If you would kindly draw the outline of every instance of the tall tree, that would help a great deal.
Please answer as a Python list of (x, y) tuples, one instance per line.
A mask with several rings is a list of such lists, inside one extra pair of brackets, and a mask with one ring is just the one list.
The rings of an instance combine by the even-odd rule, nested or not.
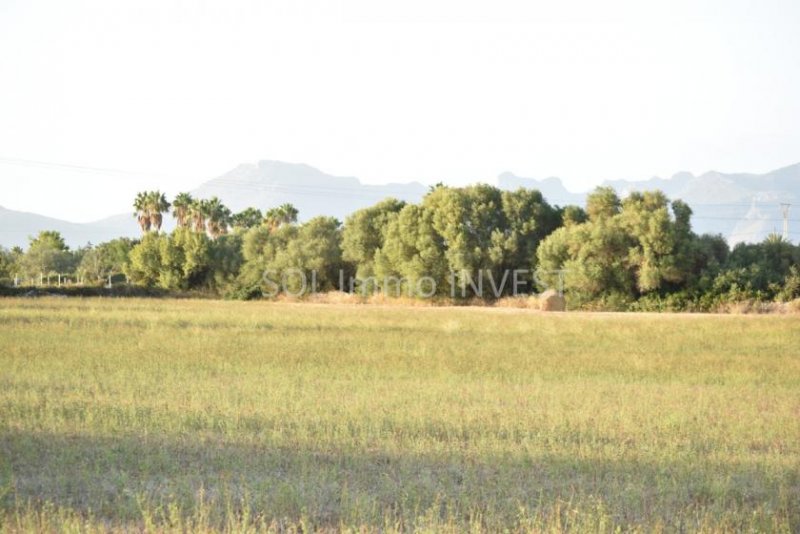
[(130, 253), (130, 261), (125, 265), (124, 269), (125, 273), (133, 283), (140, 285), (151, 287), (158, 284), (162, 270), (161, 243), (167, 240), (169, 236), (152, 233), (146, 233), (138, 244), (134, 246)]
[[(514, 291), (517, 277), (512, 271), (519, 270), (528, 283), (524, 288), (531, 290), (536, 262), (536, 249), (540, 241), (560, 224), (560, 212), (549, 205), (538, 191), (522, 189), (504, 192), (487, 184), (461, 188), (433, 187), (420, 205), (395, 208), (381, 216), (387, 218), (373, 229), (366, 225), (371, 207), (348, 220), (344, 234), (345, 258), (357, 263), (359, 274), (366, 271), (360, 266), (374, 253), (375, 272), (378, 283), (384, 278), (399, 277), (406, 279), (411, 292), (417, 289), (416, 283), (424, 277), (432, 277), (442, 294), (449, 289), (451, 273), (463, 296), (479, 292), (487, 297)], [(375, 253), (371, 249), (380, 241), (380, 249)], [(349, 224), (356, 224), (352, 231)]]
[(205, 201), (198, 199), (193, 200), (188, 209), (188, 216), (191, 222), (191, 225), (194, 231), (200, 233), (204, 233), (206, 230), (207, 204)]
[(169, 212), (170, 204), (166, 198), (165, 194), (157, 190), (149, 193), (148, 196), (148, 212), (152, 231), (153, 230), (159, 233), (163, 222), (163, 213)]
[(280, 213), (278, 208), (270, 208), (265, 212), (264, 217), (263, 224), (267, 227), (269, 231), (273, 232), (280, 227)]
[[(231, 291), (235, 291), (237, 286), (233, 285), (239, 273), (243, 262), (243, 238), (245, 234), (238, 232), (221, 236), (212, 242), (209, 251), (209, 269), (206, 284), (227, 295), (231, 295)], [(259, 217), (256, 227), (261, 223)]]
[(201, 285), (208, 277), (210, 239), (203, 233), (195, 232), (187, 228), (181, 228), (168, 235), (151, 232), (145, 235), (141, 241), (130, 252), (129, 261), (125, 266), (125, 272), (134, 283), (149, 286), (157, 286), (168, 289), (187, 289)]
[(689, 219), (692, 211), (681, 201), (671, 202), (661, 191), (633, 192), (622, 202), (611, 188), (599, 188), (587, 198), (588, 221), (581, 223), (573, 221), (552, 233), (541, 244), (537, 252), (541, 268), (551, 273), (543, 278), (552, 283), (555, 277), (552, 271), (562, 269), (566, 271), (565, 278), (566, 290), (581, 301), (611, 298), (626, 302), (650, 293), (663, 293), (686, 282), (698, 268), (697, 262), (705, 256), (698, 253), (697, 237), (691, 232)]
[(155, 191), (147, 191), (138, 193), (134, 201), (135, 216), (143, 233), (150, 231), (160, 231), (163, 220), (163, 214), (169, 210), (170, 204), (163, 193), (157, 190)]
[(190, 209), (194, 200), (190, 193), (183, 193), (179, 193), (175, 198), (172, 204), (173, 208), (173, 215), (177, 222), (177, 226), (180, 228), (188, 227), (189, 221)]
[(244, 230), (256, 227), (262, 223), (263, 215), (260, 210), (252, 207), (249, 207), (244, 210), (235, 214), (231, 218), (231, 225), (238, 230)]
[(586, 212), (590, 220), (594, 221), (598, 221), (610, 218), (619, 213), (621, 204), (619, 197), (613, 188), (607, 186), (605, 187), (597, 187), (593, 192), (588, 195), (586, 202)]
[(86, 251), (81, 260), (78, 270), (79, 274), (87, 279), (100, 282), (105, 281), (108, 276), (123, 273), (129, 260), (129, 254), (135, 243), (131, 240), (126, 238), (119, 238), (108, 242), (102, 243)]
[(689, 220), (691, 212), (687, 205), (680, 201), (671, 202), (661, 191), (632, 192), (624, 199), (618, 219), (628, 234), (635, 238), (636, 244), (629, 249), (628, 256), (630, 264), (635, 271), (638, 290), (643, 293), (659, 289), (664, 284), (681, 282), (688, 275), (689, 259), (689, 240), (696, 237), (691, 233)]
[(391, 220), (407, 203), (393, 198), (388, 198), (373, 206), (359, 210), (347, 217), (342, 235), (342, 248), (344, 260), (352, 263), (356, 269), (356, 276), (360, 278), (366, 278), (374, 275), (374, 255), (384, 244), (386, 228)]
[[(400, 293), (412, 295), (422, 292), (427, 293), (430, 288), (421, 286), (423, 278), (432, 278), (439, 293), (446, 293), (448, 278), (448, 263), (445, 255), (446, 245), (441, 235), (436, 231), (433, 221), (433, 211), (416, 204), (408, 204), (399, 211), (396, 216), (392, 216), (387, 224), (383, 246), (374, 255), (376, 281), (386, 293), (393, 295)], [(441, 191), (447, 188), (440, 188), (435, 191)]]
[(70, 271), (72, 267), (71, 256), (68, 248), (59, 232), (53, 231), (41, 231), (35, 238), (31, 237), (28, 249), (20, 261), (21, 268), (28, 277), (35, 278), (39, 276)]
[(257, 294), (271, 294), (283, 288), (297, 295), (303, 290), (311, 291), (312, 280), (316, 282), (316, 288), (324, 290), (336, 289), (338, 281), (338, 270), (341, 265), (341, 226), (339, 221), (330, 217), (316, 217), (301, 225), (285, 224), (273, 230), (265, 226), (254, 228), (245, 234), (242, 248), (245, 261), (238, 284)]
[(135, 198), (133, 206), (135, 210), (134, 215), (137, 219), (137, 221), (140, 226), (142, 233), (147, 233), (151, 227), (151, 223), (149, 213), (149, 207), (148, 200), (149, 202), (148, 192), (138, 192)]
[(188, 229), (178, 229), (160, 243), (161, 269), (159, 279), (159, 286), (170, 289), (187, 289), (201, 285), (207, 279), (209, 266), (209, 250), (211, 246), (211, 242), (205, 234), (194, 232)]
[[(502, 196), (502, 209), (505, 217), (504, 225), (496, 229), (492, 236), (494, 246), (490, 257), (494, 265), (500, 265), (503, 271), (516, 269), (533, 270), (537, 263), (536, 251), (541, 241), (561, 225), (561, 212), (548, 204), (538, 190), (520, 188), (515, 191), (503, 191)], [(532, 276), (527, 279), (533, 281)]]
[(14, 271), (16, 266), (16, 262), (12, 252), (0, 246), (0, 284), (10, 282), (15, 274)]
[(264, 223), (271, 231), (275, 231), (280, 227), (284, 225), (297, 223), (298, 211), (291, 203), (286, 203), (278, 207), (269, 209), (265, 214)]
[(215, 196), (205, 202), (205, 211), (207, 218), (207, 227), (208, 235), (215, 239), (220, 236), (226, 234), (231, 220), (231, 211)]
[(279, 208), (282, 215), (282, 224), (293, 224), (297, 222), (299, 212), (297, 208), (293, 205), (289, 203), (284, 203)]
[(583, 223), (587, 221), (588, 217), (587, 213), (581, 207), (573, 205), (567, 205), (561, 210), (562, 216), (562, 224), (566, 226)]

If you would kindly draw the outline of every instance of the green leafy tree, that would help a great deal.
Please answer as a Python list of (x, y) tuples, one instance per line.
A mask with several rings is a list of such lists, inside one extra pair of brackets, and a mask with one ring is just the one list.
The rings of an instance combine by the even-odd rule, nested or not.
[(724, 268), (715, 280), (711, 293), (726, 300), (743, 300), (749, 298), (756, 298), (762, 300), (770, 300), (778, 297), (786, 300), (794, 291), (791, 290), (793, 271), (800, 263), (800, 247), (785, 240), (779, 235), (773, 234), (760, 243), (749, 244), (745, 243), (737, 244), (730, 253)]
[(129, 262), (125, 267), (126, 275), (136, 284), (152, 287), (156, 286), (168, 289), (187, 289), (199, 287), (205, 284), (209, 276), (211, 240), (203, 233), (195, 232), (187, 228), (179, 228), (169, 235), (149, 233), (131, 250)]
[(418, 205), (409, 204), (389, 220), (386, 229), (384, 245), (374, 256), (376, 283), (389, 295), (403, 294), (412, 295), (428, 294), (431, 289), (426, 277), (432, 279), (438, 294), (444, 294), (448, 292), (449, 275), (447, 258), (445, 256), (445, 244), (441, 236), (435, 229), (433, 219), (433, 211)]
[(714, 279), (725, 267), (730, 250), (726, 240), (722, 235), (703, 234), (689, 243), (687, 277), (682, 288), (690, 295), (697, 297), (710, 290)]
[(161, 243), (169, 240), (168, 236), (148, 232), (144, 235), (139, 243), (131, 249), (129, 261), (124, 268), (126, 276), (135, 284), (149, 287), (153, 287), (158, 285), (161, 276), (162, 266), (162, 248)]
[(12, 252), (0, 246), (0, 284), (5, 285), (9, 285), (12, 283), (16, 273), (16, 259)]
[(160, 258), (161, 264), (158, 284), (162, 287), (168, 289), (187, 289), (200, 287), (206, 282), (209, 275), (211, 242), (205, 234), (194, 232), (188, 229), (178, 229), (165, 239), (160, 242)]
[[(319, 216), (311, 219), (299, 226), (296, 238), (288, 243), (284, 254), (280, 255), (276, 260), (275, 266), (278, 271), (284, 271), (288, 269), (298, 269), (307, 274), (309, 283), (313, 272), (318, 290), (332, 290), (337, 288), (338, 278), (338, 271), (342, 264), (341, 237), (341, 223), (333, 217), (327, 217)], [(286, 279), (294, 284), (293, 291), (299, 291), (298, 280)]]
[(562, 224), (565, 226), (569, 226), (575, 224), (580, 224), (586, 222), (588, 219), (588, 214), (581, 207), (573, 205), (568, 205), (563, 208), (562, 213)]
[(273, 228), (264, 226), (252, 229), (244, 236), (243, 247), (244, 264), (238, 282), (243, 295), (264, 294), (271, 295), (285, 288), (294, 294), (300, 294), (302, 290), (311, 291), (311, 284), (315, 280), (317, 290), (328, 290), (338, 288), (338, 270), (342, 264), (341, 251), (341, 225), (336, 219), (329, 217), (316, 217), (301, 225), (286, 224)]
[(231, 219), (231, 223), (234, 229), (241, 231), (256, 227), (262, 223), (264, 217), (260, 210), (252, 207), (249, 207), (244, 210), (233, 215)]
[[(536, 252), (541, 241), (560, 226), (561, 219), (560, 212), (549, 205), (538, 190), (519, 189), (515, 191), (502, 192), (502, 206), (504, 217), (503, 225), (496, 229), (493, 235), (493, 244), (491, 258), (494, 268), (500, 267), (502, 271), (521, 269), (533, 271), (537, 268), (537, 259)], [(532, 275), (526, 279), (533, 283)]]
[[(236, 282), (244, 262), (243, 249), (243, 235), (239, 233), (225, 234), (211, 242), (208, 253), (208, 274), (205, 284), (209, 289), (213, 289), (225, 295), (231, 295), (236, 289)], [(258, 223), (260, 224), (260, 217)]]
[(475, 275), (480, 271), (494, 270), (502, 260), (502, 230), (507, 226), (502, 206), (502, 192), (494, 187), (482, 184), (465, 188), (437, 188), (423, 198), (422, 207), (432, 213), (433, 228), (445, 245), (444, 254), (447, 259), (449, 268), (460, 280), (464, 273)]
[(375, 271), (379, 280), (389, 277), (407, 278), (409, 293), (427, 294), (428, 290), (417, 286), (422, 277), (431, 277), (442, 294), (449, 291), (451, 273), (464, 296), (479, 291), (482, 296), (489, 297), (512, 291), (511, 272), (515, 270), (527, 270), (530, 282), (537, 262), (536, 250), (540, 240), (560, 224), (560, 213), (546, 203), (539, 192), (522, 189), (507, 193), (488, 185), (478, 185), (464, 188), (436, 187), (427, 194), (419, 206), (405, 208), (386, 223), (381, 250), (375, 256)]
[[(698, 238), (691, 232), (690, 223), (691, 210), (681, 201), (670, 202), (664, 194), (657, 191), (631, 194), (622, 202), (610, 188), (599, 188), (587, 198), (588, 221), (582, 222), (574, 221), (557, 230), (542, 242), (537, 252), (540, 268), (545, 271), (566, 270), (564, 281), (568, 291), (579, 301), (599, 301), (613, 299), (622, 302), (630, 302), (648, 293), (674, 291), (685, 285), (695, 274), (695, 270), (703, 268), (697, 262), (702, 259), (695, 244)], [(542, 276), (547, 284), (556, 284), (556, 276), (552, 274)]]
[(124, 273), (129, 260), (129, 253), (135, 245), (135, 241), (125, 238), (119, 238), (108, 242), (102, 243), (94, 247), (87, 249), (81, 260), (78, 270), (79, 274), (86, 279), (97, 282), (103, 282), (110, 276)]
[(258, 298), (268, 294), (273, 294), (280, 289), (280, 275), (275, 272), (272, 263), (279, 252), (287, 247), (288, 242), (296, 236), (297, 226), (286, 226), (273, 229), (266, 224), (253, 228), (244, 234), (242, 242), (243, 265), (230, 293), (232, 297), (245, 299)]
[(659, 191), (633, 192), (623, 201), (621, 211), (617, 217), (619, 222), (634, 241), (628, 252), (628, 262), (635, 272), (638, 291), (644, 293), (662, 288), (662, 284), (676, 284), (682, 282), (689, 273), (689, 242), (696, 237), (691, 233), (689, 221), (691, 211), (684, 202), (677, 201), (671, 204), (665, 195)]
[(363, 279), (374, 276), (375, 272), (374, 261), (375, 254), (380, 250), (384, 243), (386, 229), (390, 221), (405, 207), (406, 203), (395, 199), (389, 198), (373, 206), (359, 210), (347, 217), (342, 234), (342, 255), (344, 260), (354, 265), (356, 269), (356, 276)]
[(588, 195), (586, 202), (586, 210), (589, 220), (596, 222), (613, 217), (619, 213), (621, 205), (621, 201), (612, 187), (597, 187), (592, 193)]
[(73, 271), (73, 258), (60, 233), (55, 231), (42, 231), (34, 238), (30, 238), (29, 247), (20, 260), (19, 264), (21, 270), (28, 278), (35, 279), (42, 275), (47, 276), (53, 274), (65, 273)]
[(788, 301), (800, 298), (800, 264), (790, 266), (789, 271), (785, 278), (783, 287), (777, 296), (781, 300)]

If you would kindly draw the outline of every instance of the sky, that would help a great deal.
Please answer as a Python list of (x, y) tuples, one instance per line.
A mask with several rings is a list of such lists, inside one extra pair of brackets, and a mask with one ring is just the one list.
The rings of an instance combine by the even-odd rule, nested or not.
[(800, 161), (800, 3), (795, 0), (595, 1), (351, 0), (95, 0), (0, 0), (0, 206), (82, 222), (129, 210), (134, 192), (157, 187), (171, 194), (192, 188), (243, 163), (266, 159), (306, 163), (334, 175), (356, 176), (366, 183), (407, 182), (462, 184), (493, 181), (504, 170), (530, 178), (560, 177), (572, 191), (586, 190), (606, 179), (644, 179), (683, 171), (764, 172)]

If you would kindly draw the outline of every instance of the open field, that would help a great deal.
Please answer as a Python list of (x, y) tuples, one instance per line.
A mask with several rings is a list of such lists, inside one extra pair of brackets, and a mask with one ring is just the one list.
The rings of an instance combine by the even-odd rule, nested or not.
[(206, 529), (369, 529), (610, 531), (617, 527), (644, 531), (747, 530), (796, 532), (800, 530), (800, 318), (793, 316), (738, 316), (542, 314), (523, 310), (464, 308), (447, 309), (123, 299), (4, 299), (0, 301), (0, 526), (7, 530)]

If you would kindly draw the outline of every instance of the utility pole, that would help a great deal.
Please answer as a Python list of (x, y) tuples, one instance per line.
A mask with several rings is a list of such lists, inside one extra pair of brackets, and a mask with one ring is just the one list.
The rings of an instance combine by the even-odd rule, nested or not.
[(781, 206), (783, 218), (783, 239), (788, 242), (789, 238), (789, 232), (788, 217), (789, 209), (791, 205), (790, 203), (781, 203)]

